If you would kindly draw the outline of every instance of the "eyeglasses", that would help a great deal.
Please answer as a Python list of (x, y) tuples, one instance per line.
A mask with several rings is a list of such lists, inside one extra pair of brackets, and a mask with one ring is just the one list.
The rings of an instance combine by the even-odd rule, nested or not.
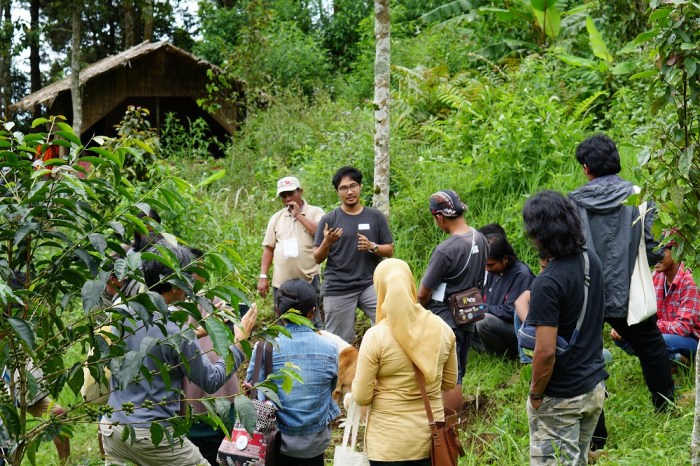
[(361, 186), (357, 183), (353, 183), (347, 186), (341, 186), (338, 188), (338, 192), (345, 194), (346, 193), (350, 190), (353, 191), (358, 191), (360, 187)]

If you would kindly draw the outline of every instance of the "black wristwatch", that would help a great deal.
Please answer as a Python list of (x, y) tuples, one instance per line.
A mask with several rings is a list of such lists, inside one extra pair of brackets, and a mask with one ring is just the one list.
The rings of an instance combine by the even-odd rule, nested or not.
[(542, 400), (544, 397), (544, 393), (536, 394), (535, 394), (531, 392), (529, 394), (530, 399), (536, 401)]

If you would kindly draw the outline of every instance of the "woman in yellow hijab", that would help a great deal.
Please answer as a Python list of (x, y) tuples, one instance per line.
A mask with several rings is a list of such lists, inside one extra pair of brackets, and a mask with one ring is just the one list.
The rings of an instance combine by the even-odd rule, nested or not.
[(457, 368), (454, 333), (444, 321), (418, 304), (414, 279), (408, 264), (398, 259), (386, 259), (379, 264), (374, 273), (374, 284), (377, 294), (376, 325), (368, 330), (364, 336), (359, 352), (356, 374), (352, 387), (353, 398), (360, 406), (371, 405), (366, 428), (366, 451), (372, 466), (380, 466), (389, 462), (395, 465), (430, 466), (430, 451), (431, 437), (424, 405), (413, 367), (414, 363), (424, 375), (427, 392), (436, 422), (444, 419), (442, 391), (456, 386)]

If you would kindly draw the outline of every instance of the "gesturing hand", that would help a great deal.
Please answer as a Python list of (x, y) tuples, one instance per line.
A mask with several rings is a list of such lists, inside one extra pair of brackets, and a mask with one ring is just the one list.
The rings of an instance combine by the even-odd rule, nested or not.
[(338, 241), (341, 236), (343, 232), (342, 228), (330, 228), (327, 222), (324, 226), (324, 240), (325, 240), (332, 244)]

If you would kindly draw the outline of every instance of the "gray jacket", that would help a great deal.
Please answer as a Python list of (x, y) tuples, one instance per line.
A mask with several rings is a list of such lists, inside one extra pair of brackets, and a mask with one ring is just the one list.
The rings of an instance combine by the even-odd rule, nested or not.
[[(587, 247), (598, 255), (603, 267), (605, 286), (605, 318), (627, 318), (630, 280), (633, 267), (636, 260), (642, 229), (639, 221), (639, 208), (622, 204), (634, 191), (634, 185), (616, 175), (611, 175), (596, 178), (568, 195), (579, 209)], [(658, 246), (651, 233), (655, 208), (654, 203), (648, 202), (648, 211), (645, 215), (644, 229), (647, 257), (650, 265), (656, 264), (664, 256), (654, 251)]]

